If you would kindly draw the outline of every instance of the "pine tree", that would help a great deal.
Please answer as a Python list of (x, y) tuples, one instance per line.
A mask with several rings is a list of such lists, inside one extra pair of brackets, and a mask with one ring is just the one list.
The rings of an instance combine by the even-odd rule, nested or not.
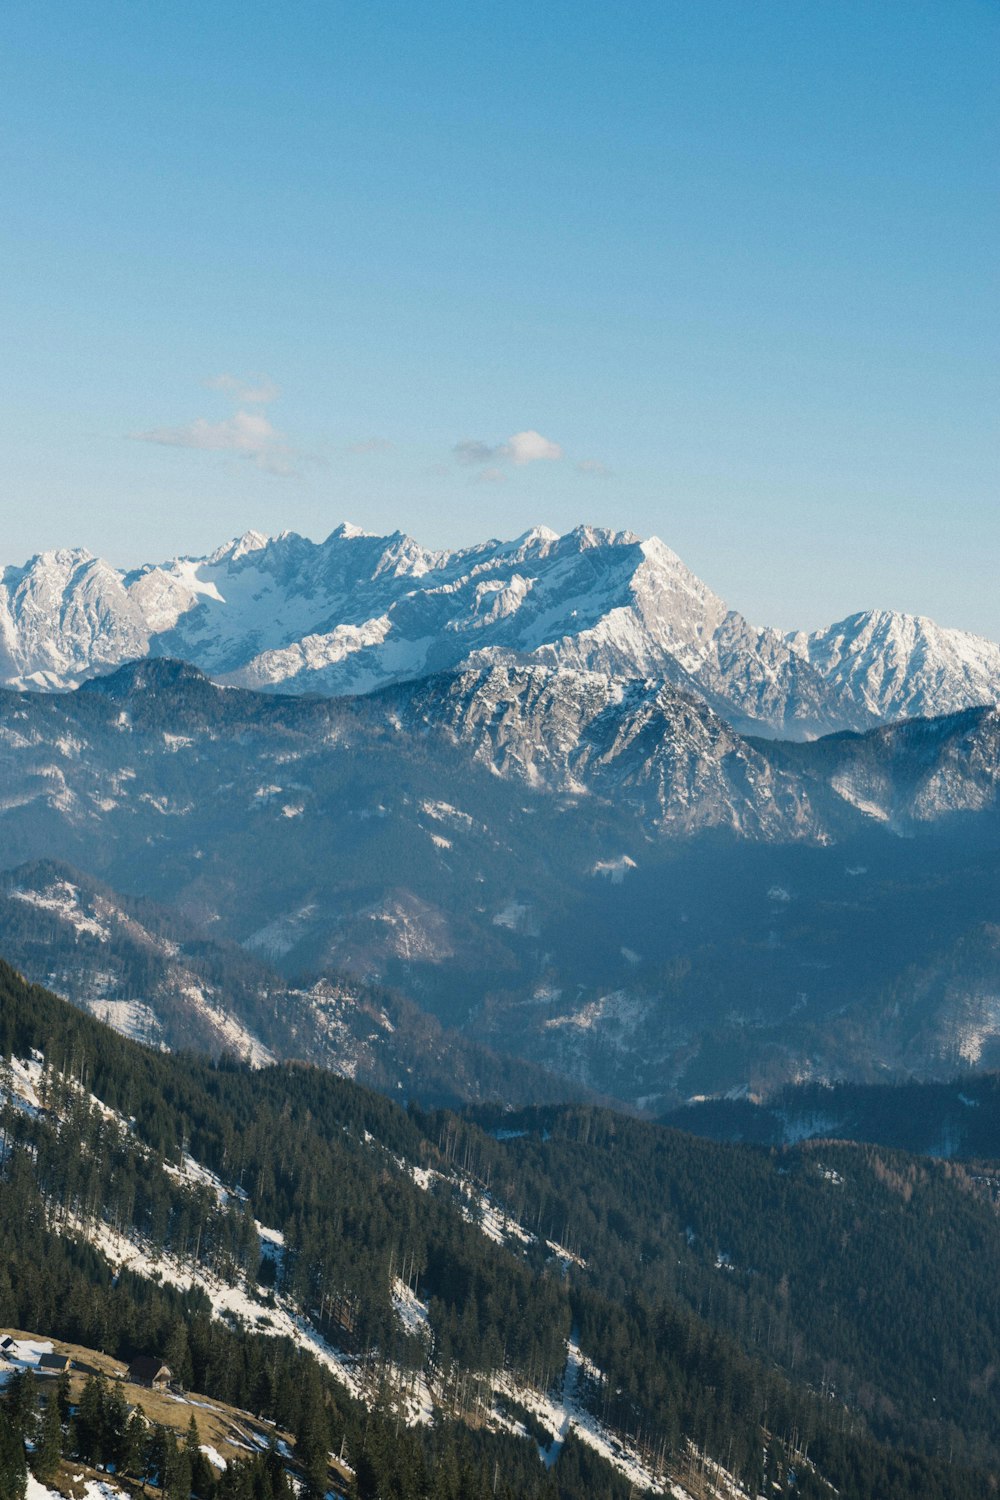
[(184, 1450), (187, 1457), (190, 1475), (190, 1483), (192, 1494), (199, 1500), (206, 1500), (214, 1488), (214, 1476), (212, 1468), (205, 1455), (201, 1450), (199, 1434), (195, 1418), (192, 1412), (185, 1437)]
[(23, 1500), (26, 1491), (27, 1471), (23, 1438), (6, 1412), (0, 1410), (0, 1494), (7, 1500)]
[(38, 1439), (32, 1463), (34, 1474), (43, 1482), (53, 1478), (59, 1466), (62, 1453), (62, 1432), (57, 1392), (50, 1389), (41, 1418)]
[(184, 1322), (178, 1317), (173, 1324), (165, 1347), (164, 1358), (172, 1373), (173, 1379), (184, 1389), (190, 1388), (193, 1378), (193, 1371), (188, 1332)]
[(7, 1383), (4, 1393), (4, 1405), (14, 1428), (23, 1438), (32, 1437), (37, 1407), (37, 1398), (34, 1378), (25, 1370), (20, 1370), (14, 1374)]
[(105, 1461), (105, 1423), (106, 1381), (102, 1375), (90, 1375), (85, 1384), (78, 1407), (75, 1420), (77, 1450), (82, 1458), (95, 1465), (102, 1465)]
[(141, 1406), (137, 1406), (130, 1415), (126, 1429), (121, 1451), (121, 1471), (130, 1473), (145, 1472), (144, 1455), (147, 1439), (147, 1426)]
[(64, 1424), (69, 1420), (71, 1401), (71, 1390), (70, 1377), (68, 1371), (64, 1370), (59, 1373), (56, 1388), (56, 1392), (60, 1421)]
[(113, 1462), (119, 1469), (126, 1466), (128, 1445), (129, 1411), (121, 1385), (116, 1380), (106, 1389), (103, 1410), (104, 1443), (108, 1461)]

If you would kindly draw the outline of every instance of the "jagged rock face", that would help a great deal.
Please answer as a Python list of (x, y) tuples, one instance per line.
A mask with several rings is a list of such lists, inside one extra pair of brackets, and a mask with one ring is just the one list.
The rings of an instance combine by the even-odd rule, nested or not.
[[(744, 739), (698, 697), (657, 680), (615, 679), (601, 672), (557, 668), (491, 653), (466, 668), (348, 699), (303, 698), (220, 689), (193, 666), (164, 659), (133, 662), (66, 695), (0, 692), (0, 765), (5, 777), (0, 816), (52, 815), (79, 831), (106, 818), (148, 816), (239, 823), (245, 812), (278, 797), (286, 819), (314, 822), (326, 805), (326, 781), (334, 764), (342, 775), (365, 756), (383, 756), (387, 786), (431, 759), (437, 796), (446, 797), (450, 777), (490, 773), (488, 781), (515, 782), (541, 794), (568, 797), (581, 809), (589, 799), (654, 836), (678, 837), (710, 829), (726, 830), (754, 842), (824, 842), (869, 823), (904, 833), (959, 813), (994, 812), (1000, 800), (1000, 710), (982, 708), (804, 743)], [(225, 806), (214, 807), (212, 789), (218, 781), (229, 788)]]
[(777, 764), (809, 766), (809, 775), (819, 778), (834, 795), (870, 819), (881, 822), (893, 832), (906, 834), (956, 813), (994, 812), (1000, 804), (1000, 711), (994, 708), (975, 708), (933, 719), (917, 719), (886, 726), (864, 735), (833, 736), (810, 747), (769, 747), (770, 758)]
[(409, 725), (443, 728), (494, 774), (519, 779), (535, 788), (606, 797), (639, 807), (655, 827), (685, 834), (706, 828), (725, 828), (749, 837), (791, 839), (821, 832), (800, 779), (773, 769), (764, 755), (741, 738), (700, 700), (661, 682), (624, 680), (597, 672), (554, 670), (521, 663), (494, 663), (415, 686), (405, 697)]
[(582, 526), (562, 537), (539, 527), (510, 542), (490, 541), (454, 552), (426, 550), (402, 534), (379, 538), (342, 525), (319, 545), (291, 532), (269, 539), (253, 531), (204, 558), (185, 558), (124, 573), (82, 551), (45, 553), (0, 577), (0, 678), (13, 686), (69, 687), (132, 657), (169, 656), (191, 661), (221, 682), (268, 691), (340, 695), (366, 692), (490, 658), (483, 653), (513, 653), (550, 666), (602, 673), (613, 679), (658, 680), (695, 694), (739, 730), (806, 738), (840, 728), (862, 729), (904, 713), (938, 713), (996, 699), (1000, 692), (1000, 647), (902, 615), (860, 616), (812, 636), (788, 636), (753, 626), (710, 590), (662, 541)]
[(940, 627), (927, 618), (882, 610), (859, 613), (810, 636), (801, 633), (786, 638), (797, 654), (807, 659), (827, 683), (837, 685), (859, 710), (881, 720), (948, 714), (976, 704), (994, 704), (1000, 696), (1000, 645), (957, 630)]
[[(8, 954), (133, 1029), (161, 1024), (166, 1041), (222, 1036), (229, 1013), (275, 1055), (323, 1055), (327, 1036), (359, 1066), (407, 1085), (399, 1015), (393, 1033), (339, 991), (332, 998), (300, 978), (346, 970), (360, 984), (391, 984), (469, 1040), (527, 1058), (626, 1099), (732, 1087), (748, 1077), (865, 1076), (876, 1001), (887, 1018), (879, 1065), (933, 1068), (945, 1051), (994, 1057), (996, 979), (989, 952), (963, 1001), (964, 959), (928, 1018), (896, 1026), (884, 990), (913, 961), (929, 965), (970, 927), (994, 921), (1000, 796), (1000, 713), (989, 708), (802, 743), (744, 739), (698, 698), (667, 684), (541, 664), (495, 653), (467, 668), (349, 699), (305, 698), (219, 688), (192, 666), (163, 659), (138, 661), (62, 695), (0, 691), (0, 825), (6, 865), (55, 857), (178, 913), (168, 930), (72, 873), (20, 871), (0, 900)], [(248, 956), (241, 990), (222, 986), (220, 965), (184, 935), (197, 931)], [(445, 1064), (431, 1036), (421, 1064), (443, 1088)]]

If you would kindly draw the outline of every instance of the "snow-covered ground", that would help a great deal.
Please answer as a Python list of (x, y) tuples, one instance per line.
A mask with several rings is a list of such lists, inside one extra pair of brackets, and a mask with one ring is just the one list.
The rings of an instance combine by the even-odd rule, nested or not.
[(548, 1466), (555, 1462), (570, 1432), (596, 1451), (631, 1483), (658, 1494), (670, 1493), (666, 1481), (657, 1477), (636, 1451), (607, 1429), (583, 1405), (579, 1393), (581, 1376), (596, 1377), (600, 1374), (571, 1337), (567, 1345), (567, 1359), (559, 1391), (544, 1394), (504, 1373), (495, 1380), (497, 1394), (511, 1399), (530, 1412), (551, 1436), (551, 1442), (539, 1452)]
[(54, 913), (69, 923), (77, 933), (92, 936), (102, 942), (108, 942), (111, 933), (106, 925), (83, 911), (80, 902), (80, 893), (77, 887), (67, 880), (57, 880), (44, 892), (33, 890), (15, 889), (11, 891), (12, 897), (23, 902)]
[(28, 1115), (37, 1115), (41, 1108), (39, 1094), (43, 1071), (43, 1060), (39, 1053), (22, 1060), (13, 1057), (8, 1065), (0, 1058), (0, 1102), (8, 1100), (17, 1108)]
[(86, 1006), (95, 1018), (110, 1026), (121, 1035), (146, 1044), (155, 1043), (159, 1038), (162, 1029), (155, 1013), (148, 1005), (138, 999), (124, 1000), (89, 999)]
[[(108, 1480), (88, 1480), (84, 1485), (81, 1500), (129, 1500), (128, 1496)], [(25, 1500), (63, 1500), (59, 1494), (43, 1485), (29, 1473)]]
[(53, 1353), (53, 1344), (49, 1341), (44, 1341), (25, 1339), (15, 1339), (0, 1349), (0, 1387), (1, 1389), (16, 1372), (31, 1369), (37, 1369), (41, 1356)]
[(203, 1267), (181, 1262), (166, 1254), (157, 1254), (147, 1247), (133, 1241), (103, 1222), (85, 1225), (71, 1222), (63, 1228), (73, 1228), (87, 1238), (119, 1271), (126, 1269), (148, 1279), (172, 1285), (184, 1291), (196, 1288), (205, 1292), (212, 1305), (213, 1316), (223, 1320), (241, 1322), (254, 1332), (288, 1338), (310, 1353), (357, 1397), (363, 1396), (363, 1383), (353, 1360), (331, 1346), (287, 1300), (280, 1297), (270, 1299), (269, 1289), (261, 1287), (254, 1294), (241, 1285), (231, 1285)]
[(428, 1310), (426, 1304), (420, 1300), (410, 1287), (397, 1277), (393, 1283), (392, 1297), (394, 1306), (406, 1333), (426, 1339), (430, 1337)]

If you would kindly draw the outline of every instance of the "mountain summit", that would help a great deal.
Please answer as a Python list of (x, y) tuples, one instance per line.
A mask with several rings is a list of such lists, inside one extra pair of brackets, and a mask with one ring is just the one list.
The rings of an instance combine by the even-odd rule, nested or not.
[(42, 553), (0, 575), (0, 681), (21, 688), (64, 689), (134, 658), (171, 656), (191, 662), (220, 682), (258, 689), (337, 696), (362, 693), (463, 666), (511, 658), (627, 679), (664, 681), (698, 696), (741, 731), (801, 738), (841, 729), (863, 729), (901, 715), (945, 713), (1000, 697), (1000, 645), (884, 610), (856, 616), (811, 635), (756, 627), (727, 605), (659, 539), (581, 525), (562, 537), (539, 526), (510, 541), (491, 540), (455, 551), (430, 551), (402, 532), (378, 537), (342, 523), (320, 544), (288, 531), (271, 538), (250, 530), (204, 557), (183, 557), (125, 572), (81, 549)]

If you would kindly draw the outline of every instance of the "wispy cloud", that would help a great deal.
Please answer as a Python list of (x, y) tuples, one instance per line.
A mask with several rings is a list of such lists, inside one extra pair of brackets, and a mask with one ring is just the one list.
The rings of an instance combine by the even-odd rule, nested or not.
[(294, 473), (294, 454), (265, 415), (241, 410), (228, 419), (215, 423), (199, 418), (184, 426), (153, 429), (132, 435), (138, 440), (168, 446), (202, 451), (229, 452), (248, 459), (264, 472), (285, 476)]
[(584, 459), (578, 461), (574, 466), (577, 473), (584, 475), (601, 478), (611, 478), (614, 472), (600, 460), (592, 459)]
[(275, 383), (262, 376), (252, 383), (224, 373), (204, 382), (207, 387), (227, 394), (238, 407), (228, 418), (216, 422), (200, 417), (180, 426), (157, 428), (129, 435), (135, 440), (171, 447), (200, 451), (229, 453), (249, 461), (263, 472), (283, 477), (295, 476), (300, 456), (261, 408), (277, 399), (281, 392)]
[(499, 467), (491, 466), (480, 470), (473, 478), (473, 483), (493, 484), (506, 482), (507, 476), (506, 472)]
[(352, 442), (346, 446), (346, 453), (353, 455), (362, 455), (387, 453), (395, 447), (392, 441), (381, 437), (370, 437), (370, 438)]
[(281, 393), (280, 388), (264, 375), (248, 380), (224, 373), (203, 381), (206, 388), (219, 391), (231, 396), (235, 402), (245, 405), (267, 405), (278, 399)]
[(484, 469), (503, 477), (498, 465), (511, 464), (519, 467), (541, 461), (558, 461), (564, 457), (563, 449), (559, 444), (543, 436), (535, 430), (529, 429), (514, 434), (503, 443), (490, 444), (478, 439), (464, 439), (454, 446), (452, 452), (457, 462), (464, 466)]
[(457, 462), (465, 466), (474, 467), (490, 463), (501, 453), (503, 445), (492, 446), (478, 440), (466, 439), (456, 444), (452, 450)]

